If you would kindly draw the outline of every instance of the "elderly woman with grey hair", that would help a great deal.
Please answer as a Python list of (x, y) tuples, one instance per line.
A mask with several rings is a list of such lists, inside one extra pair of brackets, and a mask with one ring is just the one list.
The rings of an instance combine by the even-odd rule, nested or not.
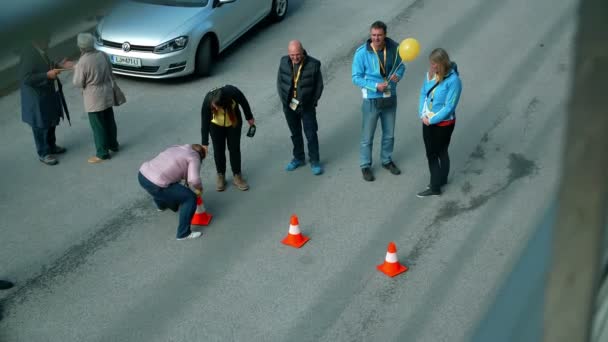
[(89, 33), (80, 33), (77, 38), (77, 44), (81, 52), (81, 56), (74, 69), (73, 84), (82, 89), (84, 101), (84, 106), (89, 118), (94, 137), (94, 141), (96, 146), (96, 155), (88, 159), (88, 162), (94, 164), (110, 159), (110, 155), (109, 151), (118, 152), (119, 146), (117, 139), (117, 131), (113, 109), (114, 102), (113, 89), (113, 81), (112, 68), (107, 56), (102, 52), (94, 49), (95, 38)]

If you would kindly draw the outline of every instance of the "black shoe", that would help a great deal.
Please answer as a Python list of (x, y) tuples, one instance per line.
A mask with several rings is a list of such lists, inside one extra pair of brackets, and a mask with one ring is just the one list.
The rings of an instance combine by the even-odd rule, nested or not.
[(363, 177), (364, 180), (370, 182), (375, 180), (375, 178), (371, 169), (372, 168), (367, 167), (362, 169), (362, 173)]
[(8, 281), (2, 280), (0, 280), (0, 290), (6, 290), (11, 288), (15, 285), (13, 283)]
[(381, 165), (384, 166), (382, 167), (390, 171), (393, 175), (397, 175), (401, 174), (401, 170), (393, 163), (395, 162), (390, 161), (389, 163)]
[(55, 146), (50, 153), (55, 154), (62, 154), (66, 152), (67, 150), (66, 148), (56, 145)]
[(47, 165), (56, 165), (58, 164), (58, 160), (54, 158), (54, 157), (50, 155), (45, 155), (47, 156), (41, 157), (38, 159), (43, 163)]
[(437, 196), (441, 195), (441, 191), (435, 191), (429, 188), (417, 194), (417, 197), (422, 198), (432, 196)]

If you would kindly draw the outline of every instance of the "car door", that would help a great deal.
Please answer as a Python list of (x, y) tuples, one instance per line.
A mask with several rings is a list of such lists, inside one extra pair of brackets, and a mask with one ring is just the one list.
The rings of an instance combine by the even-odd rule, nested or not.
[(212, 0), (212, 12), (210, 17), (212, 22), (213, 30), (218, 35), (220, 42), (220, 50), (222, 50), (238, 37), (242, 25), (241, 16), (244, 14), (239, 14), (238, 7), (250, 0), (237, 0), (231, 3), (220, 4), (220, 0)]
[(249, 29), (263, 18), (270, 10), (273, 0), (241, 0), (242, 4), (242, 13), (245, 15), (242, 17), (243, 23), (246, 23), (243, 28), (245, 30)]

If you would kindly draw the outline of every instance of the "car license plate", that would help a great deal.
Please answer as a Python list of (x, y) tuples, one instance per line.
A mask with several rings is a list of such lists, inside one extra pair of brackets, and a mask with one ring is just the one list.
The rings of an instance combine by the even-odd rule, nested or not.
[(141, 67), (141, 59), (132, 57), (117, 56), (113, 55), (111, 58), (113, 64), (117, 64), (122, 65), (136, 67)]

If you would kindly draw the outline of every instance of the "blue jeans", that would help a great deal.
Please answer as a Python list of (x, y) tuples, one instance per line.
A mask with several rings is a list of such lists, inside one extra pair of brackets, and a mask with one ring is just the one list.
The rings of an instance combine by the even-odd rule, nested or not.
[(197, 198), (195, 193), (186, 187), (178, 183), (174, 183), (165, 188), (161, 188), (150, 181), (140, 173), (138, 173), (138, 179), (141, 186), (152, 196), (155, 203), (160, 209), (169, 208), (175, 212), (179, 206), (179, 224), (177, 230), (177, 238), (182, 238), (186, 237), (191, 233), (190, 224), (197, 207), (196, 200)]
[(372, 151), (374, 136), (378, 120), (380, 119), (382, 129), (381, 152), (380, 157), (383, 165), (387, 164), (391, 162), (394, 145), (394, 133), (396, 114), (396, 103), (394, 107), (381, 109), (376, 108), (375, 99), (364, 99), (362, 105), (362, 127), (360, 145), (360, 167), (363, 168), (371, 167), (372, 163)]
[(56, 147), (55, 126), (52, 126), (47, 128), (36, 128), (32, 127), (32, 129), (36, 146), (37, 152), (40, 158), (42, 158), (48, 155), (53, 154), (53, 152)]

